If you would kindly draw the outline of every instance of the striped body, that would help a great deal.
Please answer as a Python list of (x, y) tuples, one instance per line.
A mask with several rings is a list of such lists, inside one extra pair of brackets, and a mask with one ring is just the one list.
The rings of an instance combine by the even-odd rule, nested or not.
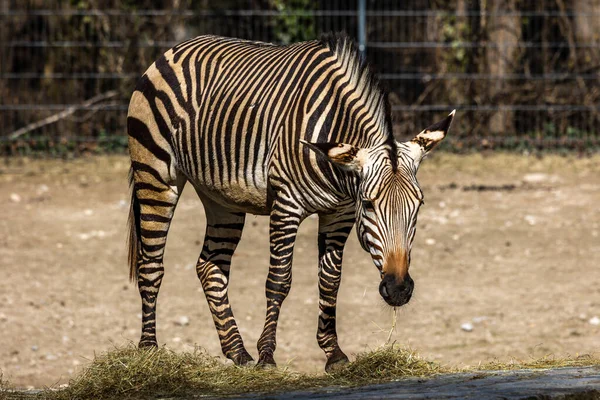
[[(327, 368), (348, 359), (339, 348), (335, 328), (335, 308), (345, 241), (357, 218), (359, 238), (383, 275), (393, 275), (395, 284), (381, 292), (386, 300), (400, 306), (410, 298), (412, 281), (408, 275), (408, 261), (421, 194), (414, 176), (421, 157), (438, 142), (430, 140), (430, 130), (406, 144), (394, 142), (386, 99), (348, 38), (332, 36), (324, 40), (281, 46), (205, 35), (181, 44), (168, 51), (144, 73), (130, 101), (128, 125), (133, 187), (131, 216), (130, 259), (132, 277), (136, 277), (142, 299), (143, 320), (141, 345), (156, 345), (155, 326), (157, 296), (164, 273), (162, 259), (170, 223), (184, 185), (189, 181), (203, 202), (208, 220), (205, 241), (196, 269), (206, 295), (225, 355), (241, 365), (252, 359), (245, 348), (228, 301), (227, 291), (231, 258), (240, 239), (246, 213), (270, 215), (271, 260), (266, 284), (267, 312), (264, 330), (258, 344), (259, 364), (274, 364), (275, 334), (280, 307), (291, 287), (293, 246), (299, 224), (310, 214), (319, 213), (319, 267), (320, 317), (317, 338), (328, 359)], [(391, 225), (407, 231), (400, 235), (377, 227), (389, 219)], [(373, 198), (364, 204), (366, 194)], [(392, 296), (389, 289), (399, 290)]]
[[(269, 176), (284, 176), (298, 184), (298, 192), (304, 194), (300, 200), (309, 212), (335, 209), (345, 196), (343, 183), (337, 178), (330, 164), (316, 165), (314, 154), (301, 151), (300, 138), (310, 141), (339, 141), (328, 128), (346, 115), (335, 115), (335, 111), (345, 99), (334, 98), (335, 93), (345, 93), (349, 97), (354, 89), (347, 75), (348, 66), (341, 62), (356, 63), (355, 59), (339, 60), (338, 55), (320, 41), (307, 42), (285, 47), (218, 37), (207, 36), (186, 42), (170, 50), (146, 72), (133, 95), (129, 112), (129, 119), (145, 120), (150, 112), (155, 120), (162, 119), (161, 123), (148, 128), (154, 138), (160, 136), (166, 143), (157, 143), (167, 154), (163, 155), (174, 161), (168, 174), (175, 179), (179, 169), (191, 183), (214, 201), (240, 211), (264, 215), (271, 211), (268, 196)], [(388, 141), (388, 132), (378, 131), (385, 122), (373, 120), (364, 129), (372, 132), (355, 133), (355, 140), (349, 142), (359, 146), (371, 146)], [(354, 127), (342, 126), (346, 143)], [(148, 133), (130, 129), (131, 137)], [(381, 97), (377, 91), (372, 97)]]

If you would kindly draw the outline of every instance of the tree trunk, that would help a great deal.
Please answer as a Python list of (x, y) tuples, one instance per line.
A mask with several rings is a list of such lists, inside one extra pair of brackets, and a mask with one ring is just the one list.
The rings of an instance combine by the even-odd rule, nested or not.
[[(509, 12), (517, 11), (516, 0), (491, 0), (489, 4), (489, 14), (487, 24), (487, 35), (489, 43), (487, 50), (487, 57), (488, 73), (493, 77), (489, 82), (489, 89), (488, 94), (490, 103), (500, 106), (504, 105), (506, 101), (510, 102), (508, 95), (510, 87), (505, 78), (507, 74), (513, 73), (517, 67), (520, 52), (517, 45), (521, 37), (521, 30), (520, 19), (518, 15), (503, 15)], [(500, 110), (492, 113), (489, 122), (489, 129), (492, 134), (512, 133), (514, 129), (514, 115), (512, 111)]]
[(583, 48), (579, 55), (580, 64), (588, 67), (600, 67), (600, 49), (596, 46), (600, 46), (600, 0), (573, 0), (574, 24), (575, 35), (578, 43), (585, 44), (593, 44), (597, 47), (587, 48)]

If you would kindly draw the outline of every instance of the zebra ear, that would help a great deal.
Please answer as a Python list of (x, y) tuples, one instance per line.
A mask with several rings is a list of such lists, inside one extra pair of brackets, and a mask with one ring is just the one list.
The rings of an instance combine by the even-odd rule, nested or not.
[(414, 159), (418, 163), (445, 138), (453, 120), (456, 110), (453, 110), (445, 119), (434, 124), (425, 129), (411, 140), (408, 144), (410, 145), (413, 150)]
[(323, 155), (331, 162), (347, 170), (360, 171), (364, 164), (366, 157), (366, 150), (357, 147), (346, 143), (311, 143), (301, 139), (300, 142), (317, 153)]

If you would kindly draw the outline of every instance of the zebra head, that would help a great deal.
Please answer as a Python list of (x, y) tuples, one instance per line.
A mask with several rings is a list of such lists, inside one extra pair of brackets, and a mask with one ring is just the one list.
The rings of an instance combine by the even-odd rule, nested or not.
[[(318, 150), (326, 155), (331, 162), (345, 169), (357, 172), (360, 177), (356, 194), (356, 221), (358, 238), (364, 250), (370, 253), (373, 260), (381, 275), (379, 290), (381, 296), (390, 306), (400, 306), (408, 303), (413, 293), (414, 283), (409, 273), (410, 255), (416, 229), (417, 215), (420, 207), (424, 202), (423, 194), (416, 177), (417, 170), (422, 159), (444, 139), (452, 122), (455, 110), (446, 119), (430, 126), (407, 142), (396, 142), (396, 154), (390, 151), (390, 144), (385, 144), (371, 148), (363, 149), (347, 144), (320, 144)], [(396, 160), (391, 159), (396, 156)]]

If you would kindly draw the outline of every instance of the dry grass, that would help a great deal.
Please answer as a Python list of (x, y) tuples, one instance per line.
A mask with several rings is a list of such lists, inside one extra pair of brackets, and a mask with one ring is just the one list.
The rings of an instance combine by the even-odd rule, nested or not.
[[(143, 398), (227, 395), (246, 393), (276, 392), (332, 386), (356, 386), (384, 382), (411, 377), (430, 377), (446, 373), (522, 369), (543, 369), (573, 366), (600, 366), (600, 360), (589, 355), (575, 358), (562, 358), (546, 357), (538, 360), (520, 361), (515, 360), (509, 363), (492, 362), (472, 368), (455, 369), (424, 360), (412, 351), (391, 345), (357, 355), (356, 360), (331, 374), (312, 375), (297, 373), (285, 368), (267, 369), (226, 365), (219, 358), (211, 356), (199, 349), (185, 353), (176, 353), (165, 348), (145, 350), (139, 350), (133, 346), (117, 349), (97, 356), (84, 371), (70, 382), (68, 387), (60, 390), (47, 390), (38, 394), (25, 397), (53, 400), (82, 399), (139, 399)], [(2, 382), (0, 374), (0, 389), (7, 389), (6, 382)]]
[(582, 367), (595, 366), (600, 367), (600, 359), (593, 355), (586, 354), (575, 357), (558, 357), (551, 355), (538, 359), (522, 360), (514, 359), (508, 362), (493, 361), (488, 363), (482, 364), (475, 368), (473, 370), (486, 371), (511, 370), (530, 369), (546, 369), (572, 367)]
[(353, 386), (387, 381), (408, 377), (421, 377), (435, 375), (451, 371), (437, 364), (423, 360), (412, 351), (393, 346), (388, 346), (369, 352), (358, 355), (355, 361), (331, 374), (314, 375), (297, 373), (285, 368), (267, 369), (226, 365), (218, 358), (210, 356), (201, 350), (185, 353), (176, 353), (164, 348), (153, 350), (140, 350), (131, 346), (98, 355), (82, 373), (71, 381), (67, 388), (59, 390), (48, 390), (38, 396), (48, 399), (56, 400), (75, 399), (107, 399), (173, 397), (184, 397), (192, 395), (227, 395), (251, 392), (269, 392), (316, 388), (327, 386)]
[(4, 379), (3, 373), (0, 369), (0, 390), (3, 390), (8, 388), (9, 386), (8, 382)]

